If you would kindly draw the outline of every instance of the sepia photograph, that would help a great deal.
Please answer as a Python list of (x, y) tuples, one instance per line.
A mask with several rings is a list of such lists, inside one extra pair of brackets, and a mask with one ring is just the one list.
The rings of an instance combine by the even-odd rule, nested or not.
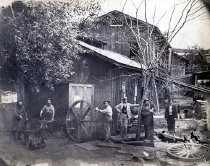
[(0, 166), (210, 166), (210, 0), (0, 0)]

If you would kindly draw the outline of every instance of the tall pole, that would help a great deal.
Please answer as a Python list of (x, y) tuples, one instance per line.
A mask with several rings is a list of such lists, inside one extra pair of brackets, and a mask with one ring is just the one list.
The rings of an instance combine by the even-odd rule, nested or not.
[(146, 83), (144, 87), (142, 98), (140, 103), (140, 107), (138, 111), (138, 119), (137, 126), (136, 139), (137, 141), (140, 140), (141, 123), (141, 113), (143, 106), (144, 101), (148, 92), (149, 80), (150, 82), (151, 75), (149, 74), (150, 75), (145, 75), (143, 79), (146, 79)]
[(155, 81), (155, 77), (153, 73), (153, 83), (155, 94), (156, 101), (157, 109), (158, 113), (159, 111), (159, 100), (158, 96), (157, 87)]
[(138, 103), (137, 102), (137, 88), (138, 82), (137, 84), (137, 79), (135, 79), (135, 83), (134, 96), (134, 104)]

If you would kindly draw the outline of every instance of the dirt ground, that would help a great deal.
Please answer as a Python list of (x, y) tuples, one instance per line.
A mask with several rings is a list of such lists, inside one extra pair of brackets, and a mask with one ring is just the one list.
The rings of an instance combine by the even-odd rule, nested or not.
[[(8, 166), (1, 163), (1, 158), (7, 161), (8, 165), (13, 166), (124, 166), (147, 165), (162, 165), (166, 166), (170, 164), (162, 163), (155, 159), (141, 160), (144, 154), (152, 156), (158, 152), (165, 153), (167, 148), (172, 145), (171, 144), (158, 141), (154, 142), (155, 148), (139, 146), (129, 146), (121, 145), (121, 151), (119, 151), (119, 148), (101, 147), (95, 150), (86, 150), (75, 145), (76, 143), (66, 138), (58, 139), (48, 139), (46, 142), (46, 147), (33, 151), (29, 150), (26, 146), (21, 144), (21, 142), (14, 142), (13, 137), (9, 134), (5, 132), (0, 132), (0, 166)], [(5, 130), (4, 124), (8, 124), (3, 121), (9, 122), (11, 121), (10, 117), (5, 111), (1, 111), (0, 121), (1, 125), (1, 131)], [(177, 161), (171, 161), (175, 163), (170, 165), (188, 165), (200, 165), (198, 166), (210, 165), (209, 160), (205, 163), (200, 164), (196, 163), (181, 163)], [(178, 135), (182, 135), (188, 131), (179, 130)], [(210, 133), (207, 132), (203, 134), (210, 140)], [(165, 124), (158, 124), (162, 127), (166, 127)], [(165, 130), (167, 128), (163, 128), (158, 131)], [(163, 157), (164, 160), (168, 160), (167, 157)], [(208, 160), (210, 159), (210, 157), (206, 159)], [(11, 108), (7, 110), (12, 110)], [(140, 159), (137, 158), (140, 157)]]
[[(156, 148), (139, 146), (134, 147), (136, 146), (116, 145), (121, 147), (121, 151), (120, 153), (119, 148), (99, 147), (95, 150), (86, 150), (75, 145), (76, 143), (65, 138), (63, 139), (48, 139), (46, 142), (46, 147), (33, 151), (29, 150), (26, 146), (21, 144), (21, 142), (14, 142), (13, 138), (5, 133), (0, 135), (0, 155), (6, 160), (9, 165), (14, 166), (120, 166), (127, 165), (125, 166), (146, 165), (169, 165), (161, 163), (157, 160), (139, 160), (134, 157), (141, 156), (146, 152), (148, 154), (154, 154), (157, 152), (165, 152), (166, 150), (171, 144), (168, 143), (156, 142), (155, 143)], [(179, 161), (174, 165), (186, 165)], [(210, 162), (206, 161), (208, 162), (202, 163), (202, 165), (210, 165)], [(187, 165), (199, 165), (194, 163), (188, 163)], [(136, 154), (133, 156), (130, 154)]]
[(105, 149), (105, 148), (98, 150), (92, 151), (88, 151), (79, 147), (75, 146), (75, 142), (71, 142), (70, 140), (66, 139), (50, 139), (46, 141), (46, 147), (37, 150), (31, 151), (24, 145), (21, 144), (21, 142), (16, 142), (16, 143), (8, 141), (8, 137), (3, 138), (3, 136), (1, 136), (0, 152), (0, 156), (4, 156), (4, 159), (9, 160), (9, 163), (13, 163), (11, 165), (23, 166), (31, 164), (32, 165), (40, 163), (45, 164), (43, 163), (48, 163), (48, 165), (57, 166), (67, 166), (74, 165), (76, 166), (81, 164), (82, 163), (92, 164), (96, 163), (101, 162), (105, 164), (112, 160), (115, 155), (115, 151), (112, 149)]

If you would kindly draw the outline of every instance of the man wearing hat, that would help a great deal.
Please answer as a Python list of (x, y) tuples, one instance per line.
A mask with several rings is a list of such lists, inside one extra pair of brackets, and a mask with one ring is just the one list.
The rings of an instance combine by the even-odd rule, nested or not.
[(153, 116), (153, 110), (154, 108), (152, 104), (148, 102), (150, 101), (146, 98), (144, 101), (144, 103), (141, 114), (141, 121), (144, 126), (145, 134), (145, 140), (152, 140), (153, 138), (154, 131)]
[(177, 117), (177, 109), (175, 105), (174, 106), (171, 99), (169, 99), (168, 102), (168, 104), (165, 110), (165, 118), (167, 122), (168, 128), (169, 133), (174, 134), (175, 130), (175, 120)]
[(138, 104), (131, 104), (127, 102), (127, 97), (123, 97), (122, 100), (122, 102), (116, 106), (115, 107), (116, 110), (120, 113), (119, 117), (121, 130), (121, 137), (124, 139), (127, 134), (127, 129), (128, 123), (132, 116), (131, 109), (131, 107), (137, 107), (140, 105)]

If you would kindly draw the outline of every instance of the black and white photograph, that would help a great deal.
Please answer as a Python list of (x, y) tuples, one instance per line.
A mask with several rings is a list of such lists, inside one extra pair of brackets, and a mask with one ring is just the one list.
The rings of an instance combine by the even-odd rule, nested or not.
[(0, 166), (210, 166), (210, 0), (0, 0)]

